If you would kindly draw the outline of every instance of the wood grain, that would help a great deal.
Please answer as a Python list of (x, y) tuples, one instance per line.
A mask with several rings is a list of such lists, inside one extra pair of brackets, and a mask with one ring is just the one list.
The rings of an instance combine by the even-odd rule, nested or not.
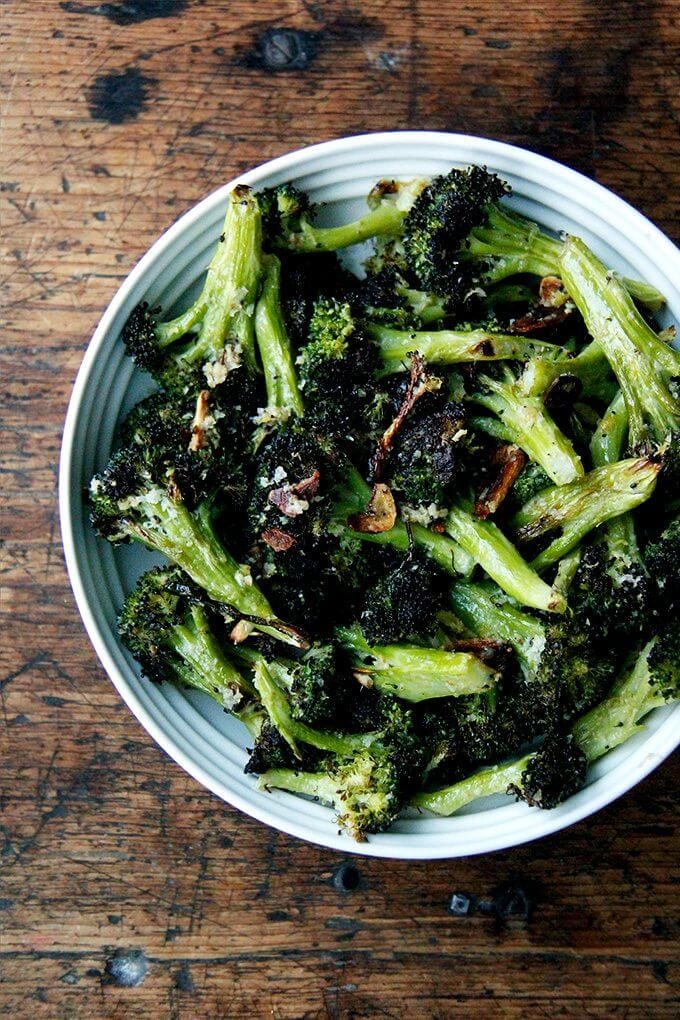
[[(595, 177), (632, 202), (670, 234), (678, 237), (678, 17), (674, 0), (545, 2), (398, 0), (367, 2), (86, 2), (0, 1), (1, 77), (0, 112), (2, 471), (3, 514), (0, 553), (0, 1012), (11, 1017), (525, 1017), (677, 1017), (677, 763), (668, 762), (632, 792), (592, 819), (535, 845), (471, 860), (411, 864), (355, 858), (343, 889), (341, 856), (277, 835), (214, 799), (160, 752), (124, 707), (94, 658), (75, 610), (61, 556), (55, 490), (59, 440), (69, 392), (87, 340), (113, 291), (158, 233), (203, 195), (241, 170), (298, 146), (342, 134), (424, 126), (489, 135), (547, 153)], [(148, 970), (137, 987), (123, 987), (125, 953), (142, 950)], [(454, 892), (473, 898), (466, 917), (448, 912)], [(271, 29), (295, 30), (282, 40)]]

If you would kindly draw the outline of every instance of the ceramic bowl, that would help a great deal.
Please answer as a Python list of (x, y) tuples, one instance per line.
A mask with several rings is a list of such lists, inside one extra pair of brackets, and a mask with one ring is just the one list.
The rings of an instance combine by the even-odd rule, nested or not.
[[(125, 595), (154, 558), (137, 545), (115, 548), (94, 536), (81, 495), (92, 474), (105, 465), (119, 419), (153, 387), (125, 355), (119, 332), (132, 309), (143, 298), (167, 311), (192, 299), (220, 232), (230, 181), (191, 209), (164, 233), (132, 271), (107, 308), (88, 347), (73, 390), (64, 432), (60, 477), (60, 505), (63, 540), (69, 574), (83, 622), (101, 662), (125, 702), (152, 737), (183, 768), (218, 797), (264, 823), (294, 836), (339, 850), (385, 857), (423, 859), (455, 857), (498, 850), (555, 832), (595, 812), (635, 785), (668, 755), (680, 740), (680, 706), (656, 710), (632, 740), (604, 757), (590, 770), (587, 787), (555, 810), (541, 811), (504, 798), (488, 798), (448, 819), (407, 812), (389, 831), (359, 845), (337, 829), (331, 809), (287, 793), (259, 791), (254, 777), (243, 774), (248, 740), (245, 729), (206, 697), (147, 682), (117, 637), (116, 616)], [(469, 136), (428, 132), (397, 132), (345, 138), (302, 149), (259, 166), (237, 179), (257, 188), (292, 179), (316, 201), (325, 203), (323, 219), (331, 224), (359, 215), (371, 185), (380, 177), (417, 177), (445, 172), (453, 165), (484, 164), (512, 184), (514, 206), (547, 227), (581, 235), (610, 266), (655, 284), (668, 298), (668, 318), (680, 322), (680, 253), (657, 228), (613, 193), (574, 171), (538, 155), (499, 142)]]

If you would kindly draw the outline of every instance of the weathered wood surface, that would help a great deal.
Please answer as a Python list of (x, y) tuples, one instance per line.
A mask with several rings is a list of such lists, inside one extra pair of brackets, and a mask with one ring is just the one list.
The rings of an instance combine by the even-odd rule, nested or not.
[[(425, 1017), (472, 1016), (669, 1017), (677, 1015), (677, 764), (667, 763), (634, 791), (593, 819), (535, 845), (473, 860), (416, 864), (356, 859), (342, 889), (341, 856), (279, 836), (217, 801), (162, 755), (123, 706), (96, 661), (74, 608), (60, 549), (54, 485), (60, 436), (69, 391), (87, 340), (115, 287), (161, 230), (198, 199), (238, 171), (297, 146), (346, 133), (422, 126), (496, 136), (557, 157), (606, 183), (678, 237), (678, 10), (674, 0), (622, 0), (618, 3), (378, 0), (372, 3), (280, 1), (59, 3), (45, 0), (1, 0), (0, 5), (2, 268), (2, 446), (0, 831), (0, 1012), (11, 1017)], [(123, 987), (125, 953), (139, 949), (149, 970), (137, 987)], [(455, 892), (476, 896), (476, 910), (463, 917), (448, 913)], [(272, 44), (272, 27), (295, 29), (299, 34)], [(510, 887), (516, 913), (507, 914)]]

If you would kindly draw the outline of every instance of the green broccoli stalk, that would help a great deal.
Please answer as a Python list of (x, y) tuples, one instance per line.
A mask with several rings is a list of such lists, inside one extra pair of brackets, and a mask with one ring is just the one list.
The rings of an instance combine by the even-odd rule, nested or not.
[(205, 597), (186, 574), (175, 566), (155, 568), (143, 575), (132, 592), (126, 599), (119, 616), (118, 627), (122, 640), (140, 664), (144, 673), (154, 682), (166, 681), (190, 687), (207, 694), (232, 711), (242, 700), (255, 694), (254, 688), (226, 657), (211, 628), (209, 617), (203, 602)]
[(266, 237), (275, 246), (301, 252), (324, 252), (333, 251), (366, 241), (374, 237), (399, 234), (406, 214), (427, 182), (419, 180), (400, 182), (391, 180), (378, 182), (367, 197), (369, 211), (356, 221), (333, 227), (319, 227), (312, 224), (315, 208), (304, 193), (290, 184), (285, 184), (259, 192), (258, 198), (263, 214)]
[(301, 417), (305, 411), (297, 380), (291, 349), (291, 345), (284, 320), (281, 304), (281, 263), (275, 255), (264, 256), (264, 275), (261, 293), (255, 309), (255, 333), (264, 375), (267, 398), (267, 406), (259, 412), (258, 418), (265, 428), (267, 423), (277, 424), (293, 415)]
[(415, 350), (430, 364), (453, 364), (505, 360), (526, 360), (550, 349), (555, 350), (555, 346), (527, 340), (519, 336), (493, 332), (484, 329), (421, 331), (396, 329), (373, 322), (366, 322), (365, 332), (379, 347), (385, 372), (392, 373), (406, 371), (408, 366), (408, 355)]
[(580, 790), (585, 785), (587, 764), (586, 757), (570, 735), (549, 735), (538, 751), (510, 762), (484, 769), (442, 790), (417, 794), (411, 801), (415, 806), (442, 816), (449, 816), (467, 805), (490, 795), (508, 793), (532, 806), (547, 809), (554, 808)]
[(530, 397), (523, 393), (518, 382), (510, 371), (505, 370), (503, 382), (486, 376), (479, 379), (484, 391), (475, 393), (471, 399), (498, 416), (504, 437), (525, 451), (530, 458), (541, 466), (556, 485), (564, 485), (585, 474), (583, 466), (570, 441), (560, 430), (550, 415), (540, 397)]
[(252, 309), (256, 299), (261, 273), (261, 221), (257, 201), (249, 188), (238, 184), (230, 194), (222, 234), (211, 263), (200, 295), (184, 313), (169, 321), (160, 321), (145, 301), (135, 308), (124, 327), (122, 337), (128, 352), (140, 368), (151, 373), (166, 389), (177, 392), (217, 385), (225, 379), (228, 372), (242, 363), (252, 372), (255, 368), (255, 351)]
[(560, 528), (560, 534), (532, 562), (533, 568), (539, 572), (559, 560), (578, 545), (587, 534), (603, 523), (636, 508), (648, 499), (653, 493), (661, 466), (659, 461), (643, 457), (624, 460), (597, 468), (567, 485), (551, 487), (536, 495), (516, 513), (511, 522), (518, 543), (529, 542)]
[(336, 630), (336, 635), (341, 644), (350, 654), (354, 667), (354, 675), (363, 684), (376, 687), (381, 693), (391, 694), (410, 702), (417, 702), (434, 698), (456, 697), (477, 693), (492, 687), (498, 678), (498, 674), (473, 654), (411, 645), (370, 645), (357, 625)]
[(524, 368), (518, 384), (520, 391), (528, 397), (541, 396), (555, 380), (564, 375), (571, 376), (579, 380), (586, 395), (599, 397), (606, 390), (612, 377), (611, 368), (602, 348), (596, 341), (592, 341), (573, 357), (565, 356), (563, 348), (555, 348), (552, 353), (530, 358)]
[(249, 567), (238, 564), (221, 543), (215, 531), (210, 500), (205, 500), (193, 511), (188, 508), (173, 471), (169, 471), (166, 480), (157, 479), (150, 472), (141, 452), (133, 447), (114, 453), (103, 473), (93, 476), (89, 492), (92, 523), (98, 534), (115, 544), (132, 540), (160, 553), (187, 573), (213, 600), (222, 604), (226, 615), (234, 619), (243, 618), (254, 628), (293, 644), (305, 644), (299, 633), (276, 618), (265, 596), (253, 581)]
[(534, 569), (528, 565), (516, 548), (494, 522), (479, 520), (459, 502), (450, 509), (445, 522), (446, 531), (486, 572), (505, 591), (523, 605), (552, 612), (563, 612), (566, 604), (563, 596), (540, 578)]
[(665, 444), (680, 431), (680, 400), (673, 391), (672, 382), (680, 376), (680, 354), (661, 340), (640, 314), (626, 289), (579, 238), (569, 237), (560, 255), (560, 272), (569, 293), (582, 315), (590, 333), (604, 351), (621, 388), (629, 420), (629, 444), (634, 452), (647, 452), (650, 447)]
[(391, 825), (400, 812), (403, 802), (401, 795), (398, 770), (390, 758), (366, 749), (351, 757), (334, 761), (325, 772), (312, 773), (286, 769), (274, 769), (262, 774), (258, 784), (261, 789), (270, 790), (274, 788), (304, 795), (332, 806), (337, 813), (336, 822), (357, 841), (364, 841), (366, 834), (383, 831)]

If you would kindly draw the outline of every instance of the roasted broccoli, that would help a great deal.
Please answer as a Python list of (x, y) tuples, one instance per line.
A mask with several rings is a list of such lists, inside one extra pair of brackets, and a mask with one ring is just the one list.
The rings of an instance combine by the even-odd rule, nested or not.
[(244, 697), (249, 699), (255, 692), (253, 686), (225, 656), (212, 628), (205, 595), (180, 568), (171, 566), (156, 568), (143, 575), (134, 590), (126, 599), (118, 620), (119, 632), (123, 641), (140, 664), (145, 675), (156, 682), (167, 681), (190, 687), (208, 694), (226, 708), (232, 710), (239, 706)]
[(368, 196), (369, 211), (357, 220), (340, 226), (320, 227), (312, 224), (316, 209), (306, 194), (291, 184), (285, 184), (263, 190), (258, 196), (268, 242), (276, 247), (292, 249), (297, 252), (321, 252), (338, 250), (379, 236), (399, 234), (406, 214), (427, 182), (420, 180), (404, 182), (386, 180), (378, 182)]
[(531, 564), (539, 572), (564, 556), (596, 527), (639, 506), (652, 496), (661, 467), (660, 460), (648, 457), (623, 460), (597, 468), (567, 485), (553, 486), (536, 495), (516, 513), (512, 520), (516, 538), (519, 543), (533, 541), (559, 528), (559, 535), (537, 555)]
[(399, 642), (415, 638), (426, 639), (435, 629), (437, 612), (444, 607), (447, 575), (419, 549), (414, 549), (404, 556), (395, 555), (393, 562), (364, 591), (360, 614), (360, 624), (364, 635), (369, 643), (383, 643)]
[(172, 320), (158, 320), (159, 311), (143, 302), (135, 308), (124, 327), (122, 337), (128, 352), (139, 367), (149, 372), (168, 390), (179, 393), (214, 387), (225, 381), (230, 372), (242, 365), (252, 371), (255, 366), (254, 326), (252, 313), (260, 280), (262, 231), (258, 202), (252, 190), (243, 185), (237, 185), (229, 195), (223, 231), (200, 294), (188, 309)]

